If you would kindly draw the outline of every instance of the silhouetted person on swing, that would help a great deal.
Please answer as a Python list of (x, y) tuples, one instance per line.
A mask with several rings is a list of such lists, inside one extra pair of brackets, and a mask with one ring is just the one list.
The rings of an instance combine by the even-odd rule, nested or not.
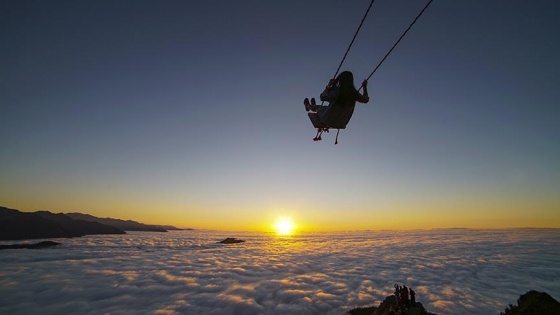
[[(362, 82), (363, 91), (363, 95), (354, 87), (354, 78), (352, 72), (348, 71), (344, 71), (338, 75), (337, 79), (331, 79), (325, 89), (320, 96), (321, 101), (328, 101), (330, 105), (326, 106), (317, 105), (314, 98), (309, 99), (305, 98), (304, 103), (306, 111), (316, 112), (317, 118), (311, 112), (309, 115), (315, 127), (322, 131), (330, 128), (339, 129), (345, 129), (353, 114), (356, 102), (364, 103), (368, 103), (369, 99), (367, 85), (367, 79)], [(320, 135), (318, 131), (318, 136), (313, 140), (320, 140)]]

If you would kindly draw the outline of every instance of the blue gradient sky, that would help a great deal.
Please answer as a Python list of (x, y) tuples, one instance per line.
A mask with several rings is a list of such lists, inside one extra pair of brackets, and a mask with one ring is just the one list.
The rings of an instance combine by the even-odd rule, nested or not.
[[(370, 1), (254, 1), (0, 1), (0, 205), (25, 210), (79, 211), (97, 215), (200, 228), (264, 230), (280, 216), (291, 217), (302, 230), (330, 230), (390, 228), (560, 226), (560, 82), (558, 1), (435, 1), (370, 81), (370, 104), (360, 106), (335, 147), (332, 132), (319, 143), (312, 142), (314, 131), (301, 104), (304, 97), (318, 96), (338, 64)], [(358, 83), (368, 75), (426, 2), (414, 0), (393, 1), (377, 0), (342, 68), (353, 71)]]

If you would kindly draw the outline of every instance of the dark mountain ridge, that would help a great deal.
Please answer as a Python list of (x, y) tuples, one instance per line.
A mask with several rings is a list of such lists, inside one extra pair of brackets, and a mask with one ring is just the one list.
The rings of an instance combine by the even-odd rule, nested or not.
[(125, 220), (109, 218), (101, 218), (93, 216), (88, 214), (78, 213), (66, 213), (65, 215), (73, 219), (93, 222), (97, 222), (103, 224), (113, 226), (122, 230), (127, 231), (136, 231), (159, 232), (166, 232), (170, 229), (180, 230), (176, 228), (171, 226), (166, 226), (167, 228), (161, 226), (153, 225), (149, 225), (141, 223), (131, 220)]
[(48, 238), (62, 238), (79, 237), (87, 235), (104, 234), (127, 234), (124, 231), (113, 226), (106, 225), (96, 222), (73, 219), (63, 214), (55, 214), (47, 211), (27, 212), (22, 212), (18, 210), (4, 207), (0, 207), (0, 240), (18, 240)]
[(99, 218), (91, 215), (80, 213), (54, 213), (47, 211), (25, 212), (0, 206), (0, 240), (15, 240), (49, 238), (57, 238), (80, 237), (85, 235), (106, 234), (126, 234), (126, 231), (165, 232), (169, 230), (182, 230), (170, 225), (161, 226), (157, 225), (148, 225), (136, 221), (107, 218)]

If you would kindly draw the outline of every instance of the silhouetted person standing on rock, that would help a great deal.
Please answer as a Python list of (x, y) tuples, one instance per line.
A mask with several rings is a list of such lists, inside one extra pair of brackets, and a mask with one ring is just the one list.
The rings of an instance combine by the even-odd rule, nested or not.
[(403, 285), (403, 289), (402, 292), (404, 305), (408, 305), (409, 303), (409, 292), (407, 287), (405, 286), (407, 285)]

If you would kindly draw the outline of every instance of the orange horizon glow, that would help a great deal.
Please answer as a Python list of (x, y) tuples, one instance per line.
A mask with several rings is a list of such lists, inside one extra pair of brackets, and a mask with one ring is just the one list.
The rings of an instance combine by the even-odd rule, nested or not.
[[(514, 206), (500, 205), (491, 208), (473, 204), (466, 206), (449, 206), (429, 207), (401, 205), (371, 210), (351, 209), (345, 210), (316, 210), (311, 209), (277, 210), (273, 208), (262, 212), (257, 208), (226, 211), (191, 211), (171, 207), (154, 211), (154, 207), (98, 207), (109, 211), (96, 211), (94, 207), (84, 210), (62, 205), (50, 207), (19, 207), (8, 204), (0, 204), (2, 206), (26, 212), (45, 210), (55, 213), (81, 212), (103, 218), (107, 217), (125, 220), (133, 220), (144, 224), (169, 225), (185, 229), (229, 231), (267, 232), (286, 235), (296, 233), (371, 230), (421, 230), (455, 228), (480, 229), (543, 228), (560, 228), (560, 209), (553, 204), (546, 205), (518, 204)], [(134, 211), (122, 209), (135, 209)]]

